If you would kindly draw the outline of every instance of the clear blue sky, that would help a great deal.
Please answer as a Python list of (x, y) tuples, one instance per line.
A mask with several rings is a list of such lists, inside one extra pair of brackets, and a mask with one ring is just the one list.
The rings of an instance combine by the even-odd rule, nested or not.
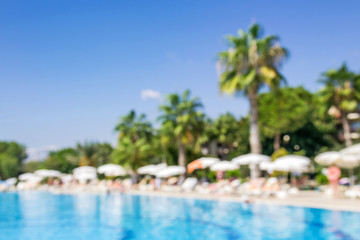
[(176, 1), (143, 1), (133, 0), (115, 1), (25, 0), (1, 0), (0, 5), (0, 140), (16, 140), (30, 147), (39, 148), (50, 145), (62, 147), (89, 140), (114, 142), (116, 138), (113, 128), (120, 117), (133, 109), (147, 114), (150, 120), (156, 119), (161, 100), (141, 98), (141, 92), (149, 88), (162, 94), (177, 92), (190, 88), (194, 96), (199, 96), (204, 104), (206, 113), (212, 118), (229, 111), (239, 117), (248, 114), (248, 102), (242, 98), (233, 98), (219, 95), (215, 64), (216, 54), (227, 47), (223, 36), (236, 33), (239, 28), (246, 28), (255, 20), (265, 27), (265, 34), (275, 34), (280, 36), (282, 45), (290, 49), (291, 57), (282, 70), (291, 86), (302, 85), (314, 92), (321, 86), (317, 82), (320, 73), (327, 69), (337, 67), (345, 60), (354, 71), (360, 71), (360, 1), (229, 1), (190, 0)]

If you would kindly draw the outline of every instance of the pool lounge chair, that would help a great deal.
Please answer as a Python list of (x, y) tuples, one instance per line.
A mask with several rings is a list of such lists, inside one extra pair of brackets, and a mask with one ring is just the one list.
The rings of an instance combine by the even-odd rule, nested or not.
[(193, 191), (198, 182), (199, 181), (195, 178), (189, 178), (185, 179), (185, 180), (181, 186), (181, 189), (185, 192), (189, 192)]

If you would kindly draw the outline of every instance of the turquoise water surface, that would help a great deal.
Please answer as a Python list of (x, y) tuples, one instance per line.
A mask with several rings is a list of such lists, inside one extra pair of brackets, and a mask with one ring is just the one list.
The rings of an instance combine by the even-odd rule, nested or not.
[(102, 195), (81, 194), (77, 195), (55, 195), (44, 192), (24, 192), (20, 193), (0, 193), (0, 239), (13, 240), (17, 239), (32, 240), (46, 240), (50, 239), (59, 240), (89, 240), (162, 239), (166, 240), (189, 239), (214, 239), (218, 240), (225, 239), (346, 239), (360, 239), (360, 213), (323, 210), (306, 208), (237, 203), (222, 201), (213, 201), (145, 196), (123, 195), (118, 194)]

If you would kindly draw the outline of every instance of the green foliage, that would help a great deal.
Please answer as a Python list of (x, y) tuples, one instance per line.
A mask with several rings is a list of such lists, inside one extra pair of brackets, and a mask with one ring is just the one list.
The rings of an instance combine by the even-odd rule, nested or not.
[[(190, 146), (194, 149), (199, 149), (198, 141), (204, 128), (204, 114), (199, 109), (203, 106), (198, 98), (190, 98), (190, 91), (186, 90), (181, 96), (177, 94), (171, 94), (167, 96), (165, 104), (160, 106), (161, 115), (158, 119), (161, 123), (162, 143), (165, 145), (171, 142), (171, 143), (176, 142), (178, 146), (178, 150), (179, 160), (181, 155), (186, 153), (180, 152)], [(181, 165), (185, 163), (177, 163)]]
[(1, 154), (0, 157), (0, 163), (1, 173), (1, 177), (5, 179), (17, 176), (17, 175), (19, 171), (19, 163), (17, 158), (8, 154)]
[(178, 152), (177, 147), (173, 140), (172, 139), (170, 135), (169, 137), (163, 129), (159, 130), (155, 131), (152, 141), (153, 150), (154, 154), (152, 160), (151, 158), (151, 162), (157, 164), (163, 162), (167, 163), (169, 165), (178, 165), (177, 160)]
[(333, 69), (326, 72), (322, 75), (323, 78), (319, 80), (325, 85), (324, 88), (319, 91), (319, 99), (322, 103), (326, 105), (327, 113), (333, 117), (337, 119), (341, 119), (341, 123), (343, 132), (341, 140), (344, 140), (347, 146), (352, 145), (352, 140), (350, 136), (350, 125), (346, 115), (350, 112), (355, 111), (358, 107), (358, 103), (360, 99), (360, 74), (356, 74), (352, 72), (347, 68), (346, 64), (344, 64), (338, 69)]
[(284, 147), (289, 153), (293, 154), (300, 150), (304, 150), (307, 157), (312, 157), (318, 154), (323, 146), (329, 147), (333, 146), (332, 139), (327, 137), (327, 135), (315, 126), (312, 122), (308, 122), (305, 126), (300, 129), (296, 131), (291, 133), (287, 133), (290, 137), (289, 143), (284, 143)]
[(357, 108), (360, 97), (360, 76), (352, 72), (347, 68), (346, 64), (344, 64), (338, 69), (333, 69), (329, 70), (323, 74), (320, 80), (325, 86), (320, 91), (321, 100), (325, 103), (327, 103), (329, 108), (334, 105), (339, 111), (349, 112), (353, 111)]
[(240, 29), (237, 36), (228, 36), (227, 39), (230, 46), (228, 51), (221, 52), (219, 55), (219, 62), (223, 69), (220, 79), (220, 90), (226, 93), (233, 94), (240, 91), (244, 91), (245, 95), (251, 89), (257, 92), (260, 87), (265, 84), (270, 86), (276, 88), (284, 78), (278, 71), (279, 66), (288, 55), (288, 51), (280, 46), (278, 43), (278, 37), (274, 36), (269, 36), (262, 38), (262, 28), (257, 24), (255, 24), (250, 27), (248, 33)]
[(240, 29), (237, 36), (228, 36), (229, 50), (219, 53), (219, 64), (221, 71), (219, 85), (220, 91), (232, 95), (242, 93), (248, 96), (251, 107), (250, 113), (251, 129), (250, 133), (251, 145), (251, 152), (261, 153), (261, 143), (258, 120), (258, 92), (261, 87), (266, 85), (275, 90), (279, 87), (281, 82), (285, 80), (278, 70), (283, 61), (287, 58), (288, 52), (285, 48), (281, 47), (276, 36), (269, 36), (262, 38), (262, 29), (258, 24), (254, 24), (249, 28), (248, 33)]
[(203, 132), (201, 139), (201, 143), (204, 144), (208, 143), (211, 141), (216, 141), (217, 145), (221, 145), (223, 147), (228, 149), (229, 153), (227, 157), (234, 157), (249, 152), (249, 146), (248, 142), (249, 134), (249, 123), (248, 118), (244, 118), (237, 120), (231, 113), (227, 113), (220, 116), (213, 121), (207, 118), (205, 125), (205, 129)]
[(118, 146), (114, 151), (111, 156), (113, 162), (134, 170), (142, 166), (150, 163), (152, 152), (152, 146), (150, 142), (143, 138), (139, 139), (134, 142), (128, 137), (124, 137), (118, 141)]
[(259, 121), (262, 132), (266, 137), (273, 138), (275, 135), (295, 131), (305, 125), (308, 120), (309, 122), (309, 115), (311, 108), (312, 94), (300, 86), (296, 88), (282, 88), (274, 92), (264, 93), (259, 95)]
[(22, 161), (27, 157), (25, 147), (15, 142), (0, 142), (0, 153), (5, 153), (16, 158), (17, 159), (21, 162)]
[(71, 148), (66, 148), (57, 151), (53, 151), (49, 153), (49, 155), (45, 161), (41, 163), (41, 165), (37, 168), (42, 169), (50, 169), (57, 170), (64, 173), (71, 173), (73, 169), (79, 166), (79, 155), (77, 151), (75, 149)]
[(239, 170), (235, 170), (231, 171), (227, 171), (225, 174), (225, 176), (227, 179), (232, 178), (240, 178), (241, 176), (241, 174)]
[(313, 100), (311, 104), (312, 111), (311, 114), (311, 121), (317, 129), (325, 134), (335, 136), (336, 132), (336, 121), (334, 117), (328, 114), (329, 106), (327, 102), (325, 102), (320, 93), (315, 93), (317, 94), (313, 94)]
[(240, 124), (237, 120), (232, 114), (228, 113), (224, 114), (226, 115), (221, 115), (214, 121), (213, 128), (215, 129), (215, 133), (217, 137), (218, 142), (224, 145), (231, 147), (235, 141), (239, 140), (238, 137), (238, 130), (240, 126)]
[(178, 141), (180, 141), (185, 144), (194, 143), (199, 135), (203, 127), (204, 118), (204, 114), (198, 110), (202, 107), (201, 101), (197, 98), (190, 99), (190, 91), (186, 90), (181, 96), (177, 94), (171, 94), (167, 96), (165, 104), (160, 106), (160, 110), (162, 115), (158, 118), (161, 122), (162, 126), (162, 131), (168, 135), (171, 136)]
[(128, 115), (123, 116), (115, 128), (115, 131), (119, 132), (119, 140), (126, 137), (130, 137), (131, 141), (135, 142), (137, 139), (142, 138), (150, 139), (153, 135), (153, 131), (151, 123), (146, 120), (146, 116), (145, 114), (141, 114), (137, 116), (135, 111), (131, 110)]
[(217, 178), (216, 173), (217, 172), (209, 171), (206, 176), (210, 182), (216, 182)]
[(15, 142), (6, 142), (2, 141), (4, 142), (0, 142), (0, 175), (3, 179), (4, 178), (16, 177), (19, 173), (21, 169), (21, 165), (23, 160), (27, 157), (26, 154), (25, 147)]
[(131, 169), (135, 170), (140, 167), (149, 163), (154, 153), (153, 142), (154, 131), (152, 127), (151, 123), (146, 120), (146, 116), (142, 114), (138, 116), (136, 115), (135, 111), (131, 111), (128, 115), (122, 117), (115, 130), (119, 132), (118, 143), (116, 148), (111, 155), (112, 162), (122, 165)]
[[(286, 141), (280, 140), (283, 142), (282, 146), (292, 154), (299, 154), (311, 157), (319, 153), (320, 149), (323, 147), (330, 149), (334, 148), (337, 144), (336, 137), (337, 133), (336, 122), (332, 117), (327, 114), (327, 108), (325, 103), (321, 102), (318, 94), (312, 94), (301, 88), (292, 88), (289, 92), (294, 94), (297, 96), (295, 97), (288, 96), (289, 102), (284, 104), (292, 107), (282, 109), (281, 114), (273, 115), (272, 104), (266, 105), (267, 101), (262, 100), (263, 96), (269, 96), (274, 95), (275, 98), (277, 93), (265, 94), (260, 95), (260, 122), (261, 122), (264, 135), (268, 137), (263, 139), (263, 153), (270, 154), (273, 152), (272, 139), (274, 133), (277, 132), (273, 130), (280, 130), (281, 136), (286, 135), (290, 135), (290, 140)], [(302, 107), (293, 112), (292, 108), (297, 109), (295, 105), (291, 106), (292, 102)], [(275, 102), (278, 100), (273, 100), (269, 99), (270, 102)], [(279, 92), (284, 91), (281, 88)], [(273, 121), (272, 119), (277, 119), (277, 121)], [(285, 118), (284, 122), (281, 118)]]
[(44, 163), (40, 161), (29, 161), (25, 163), (24, 163), (22, 167), (22, 172), (33, 172), (41, 168), (41, 165)]
[(236, 131), (236, 141), (234, 141), (229, 155), (229, 159), (248, 153), (249, 153), (250, 149), (250, 145), (248, 140), (250, 135), (249, 129), (250, 127), (250, 122), (248, 117), (244, 118), (241, 118), (238, 124), (238, 128)]
[(93, 166), (97, 167), (110, 162), (111, 161), (111, 157), (110, 157), (113, 150), (111, 145), (107, 143), (86, 142), (83, 144), (77, 144), (77, 148), (76, 150), (78, 155), (80, 159), (79, 164), (81, 166)]
[(316, 176), (316, 180), (318, 184), (323, 185), (329, 184), (329, 181), (327, 177), (323, 174), (319, 174)]
[(200, 137), (199, 136), (199, 140), (200, 144), (205, 144), (215, 140), (218, 140), (218, 132), (219, 130), (215, 127), (214, 122), (212, 119), (208, 118), (204, 118), (203, 122), (204, 128)]
[(271, 160), (273, 161), (278, 158), (288, 155), (289, 155), (289, 153), (285, 148), (281, 148), (275, 152), (271, 155)]
[(111, 156), (113, 149), (113, 147), (108, 143), (97, 143), (96, 145), (97, 147), (95, 161), (95, 166), (98, 167), (100, 166), (111, 162)]

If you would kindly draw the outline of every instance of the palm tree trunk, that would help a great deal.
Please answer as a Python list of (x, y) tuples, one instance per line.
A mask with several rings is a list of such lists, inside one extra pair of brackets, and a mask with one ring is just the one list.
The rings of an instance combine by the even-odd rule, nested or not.
[(183, 144), (180, 139), (178, 149), (178, 162), (179, 166), (187, 167), (186, 166), (186, 158), (185, 154), (186, 156), (185, 148), (184, 144)]
[(250, 102), (250, 144), (251, 152), (261, 154), (262, 150), (261, 149), (261, 145), (259, 128), (258, 121), (258, 101), (256, 91), (255, 89), (250, 89), (248, 93), (249, 98)]
[(281, 136), (280, 134), (276, 134), (274, 137), (274, 146), (273, 144), (274, 148), (274, 152), (280, 149), (281, 141)]
[(346, 115), (348, 115), (344, 112), (341, 112), (341, 121), (343, 129), (343, 134), (345, 141), (346, 146), (348, 146), (352, 145), (352, 141), (350, 135), (350, 127), (349, 120), (348, 120)]
[[(256, 91), (256, 89), (250, 89), (248, 93), (250, 102), (250, 144), (251, 152), (261, 154), (262, 150), (260, 138), (259, 126), (258, 121), (258, 101)], [(259, 167), (258, 165), (254, 165), (250, 167), (251, 171), (251, 178), (256, 178), (260, 176), (260, 172)]]

